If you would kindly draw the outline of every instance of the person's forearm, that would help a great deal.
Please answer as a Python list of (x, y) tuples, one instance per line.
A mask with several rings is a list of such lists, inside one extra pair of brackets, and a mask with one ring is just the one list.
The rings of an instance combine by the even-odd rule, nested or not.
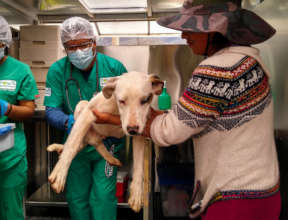
[(20, 101), (20, 103), (19, 105), (9, 104), (8, 107), (7, 112), (4, 114), (9, 118), (13, 120), (23, 120), (31, 118), (33, 116), (35, 109), (34, 101)]
[(61, 130), (65, 130), (65, 124), (69, 117), (67, 114), (66, 114), (59, 108), (46, 107), (46, 118), (49, 124), (54, 127)]
[(179, 120), (172, 110), (168, 112), (170, 113), (160, 115), (156, 117), (153, 121), (151, 125), (150, 131), (150, 135), (152, 139), (157, 145), (162, 146), (168, 146), (181, 143), (185, 141), (191, 137), (193, 135), (197, 134), (204, 129), (201, 127), (194, 128), (190, 127)]

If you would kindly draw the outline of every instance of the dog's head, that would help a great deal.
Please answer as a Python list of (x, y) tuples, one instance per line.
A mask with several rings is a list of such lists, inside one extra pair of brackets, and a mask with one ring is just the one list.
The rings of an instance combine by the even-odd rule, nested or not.
[(158, 76), (137, 72), (130, 72), (122, 75), (118, 77), (110, 79), (105, 86), (102, 91), (105, 98), (109, 98), (113, 95), (115, 96), (119, 110), (121, 120), (123, 129), (126, 135), (134, 135), (141, 134), (145, 126), (150, 107), (154, 94), (159, 95), (161, 94), (163, 88), (164, 82), (160, 80)]

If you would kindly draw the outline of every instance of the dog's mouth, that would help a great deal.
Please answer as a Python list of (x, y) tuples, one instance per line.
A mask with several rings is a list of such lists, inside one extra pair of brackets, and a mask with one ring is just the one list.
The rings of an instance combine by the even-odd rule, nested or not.
[(138, 135), (138, 132), (134, 131), (129, 131), (128, 134), (132, 136)]
[(140, 134), (140, 130), (139, 126), (127, 126), (127, 129), (126, 130), (128, 135), (132, 136), (139, 135)]

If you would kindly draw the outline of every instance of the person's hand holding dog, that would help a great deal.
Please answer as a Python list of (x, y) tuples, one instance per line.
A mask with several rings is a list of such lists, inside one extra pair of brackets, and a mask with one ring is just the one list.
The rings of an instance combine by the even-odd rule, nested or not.
[(121, 123), (120, 116), (118, 115), (114, 115), (109, 113), (103, 112), (99, 112), (98, 110), (94, 109), (92, 111), (95, 116), (96, 116), (96, 121), (94, 122), (101, 124), (108, 124), (119, 125), (120, 127)]
[(149, 137), (149, 138), (151, 137), (150, 132), (151, 125), (155, 118), (160, 115), (165, 113), (165, 111), (155, 110), (152, 108), (150, 108), (150, 112), (149, 117), (146, 122), (146, 124), (144, 130), (142, 134), (145, 137)]
[[(101, 124), (106, 124), (121, 125), (120, 115), (114, 115), (109, 113), (101, 112), (95, 109), (92, 110), (93, 113), (96, 117), (97, 118), (95, 122)], [(165, 111), (154, 110), (153, 108), (150, 108), (150, 112), (149, 117), (147, 120), (144, 130), (142, 134), (145, 137), (150, 137), (150, 128), (153, 121), (157, 116), (165, 113)]]

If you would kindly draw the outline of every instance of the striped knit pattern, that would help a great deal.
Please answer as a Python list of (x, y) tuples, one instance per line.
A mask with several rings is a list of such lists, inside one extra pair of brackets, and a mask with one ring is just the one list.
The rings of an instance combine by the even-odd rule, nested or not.
[(263, 112), (265, 108), (271, 101), (271, 93), (268, 78), (259, 64), (254, 58), (246, 56), (237, 63), (231, 67), (220, 67), (208, 65), (199, 65), (194, 71), (188, 86), (179, 100), (178, 104), (174, 110), (180, 120), (192, 128), (202, 126), (206, 128), (199, 136), (201, 136), (215, 129), (220, 131), (229, 130), (251, 120)]
[(278, 183), (273, 187), (269, 189), (265, 190), (245, 190), (231, 191), (227, 191), (219, 192), (213, 197), (209, 203), (209, 205), (210, 205), (218, 201), (228, 200), (237, 199), (257, 199), (266, 198), (271, 196), (278, 192), (280, 187), (280, 184)]

